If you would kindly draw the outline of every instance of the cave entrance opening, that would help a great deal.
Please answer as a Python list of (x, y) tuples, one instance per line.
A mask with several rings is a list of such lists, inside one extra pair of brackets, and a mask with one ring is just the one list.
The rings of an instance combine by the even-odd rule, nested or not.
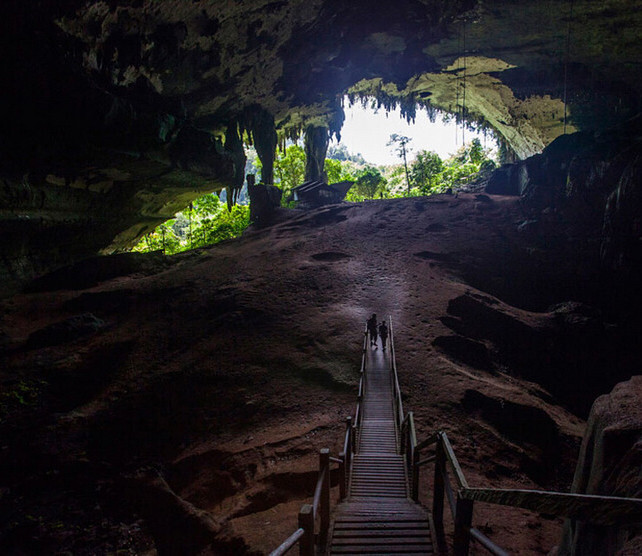
[[(431, 110), (416, 104), (410, 110), (394, 102), (383, 105), (376, 96), (365, 96), (355, 99), (343, 98), (343, 115), (340, 133), (333, 133), (329, 128), (310, 127), (305, 130), (303, 145), (295, 140), (285, 145), (285, 149), (278, 153), (275, 162), (275, 183), (283, 192), (283, 197), (287, 202), (291, 190), (305, 179), (320, 179), (328, 183), (351, 181), (356, 182), (346, 198), (350, 201), (361, 201), (366, 199), (424, 195), (442, 192), (465, 184), (475, 179), (481, 171), (485, 172), (497, 166), (499, 154), (498, 140), (492, 130), (479, 128), (448, 113)], [(310, 156), (321, 158), (311, 165)], [(319, 131), (323, 132), (324, 143), (318, 139)], [(315, 175), (311, 178), (308, 171), (312, 165)]]
[(345, 96), (343, 107), (345, 118), (341, 131), (341, 139), (340, 143), (335, 139), (331, 140), (330, 145), (343, 144), (352, 152), (359, 152), (370, 163), (378, 165), (396, 164), (400, 161), (397, 155), (388, 145), (390, 135), (395, 134), (408, 137), (412, 140), (411, 149), (416, 152), (425, 150), (435, 152), (444, 160), (452, 156), (466, 143), (470, 143), (474, 138), (478, 138), (485, 149), (490, 149), (495, 157), (498, 150), (497, 140), (491, 129), (479, 129), (472, 124), (457, 122), (454, 114), (430, 111), (421, 106), (416, 106), (414, 118), (405, 117), (399, 106), (393, 106), (388, 109), (378, 105), (376, 97), (366, 97), (353, 103)]

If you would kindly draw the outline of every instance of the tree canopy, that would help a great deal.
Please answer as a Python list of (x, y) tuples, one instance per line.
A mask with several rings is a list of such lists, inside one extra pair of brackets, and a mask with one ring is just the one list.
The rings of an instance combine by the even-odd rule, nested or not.
[(384, 193), (384, 187), (386, 183), (386, 180), (378, 169), (372, 166), (368, 166), (359, 172), (356, 177), (356, 182), (353, 186), (348, 198), (352, 200), (372, 199), (379, 193)]
[(249, 205), (236, 205), (228, 211), (226, 203), (222, 203), (214, 192), (194, 200), (185, 210), (178, 213), (175, 218), (162, 223), (151, 232), (145, 235), (131, 250), (145, 252), (160, 250), (169, 255), (184, 251), (189, 249), (202, 247), (235, 237), (241, 234), (249, 224)]
[(413, 186), (418, 187), (423, 190), (432, 186), (437, 176), (443, 171), (444, 163), (437, 153), (423, 150), (419, 152), (411, 166), (410, 173), (411, 179)]
[(304, 148), (296, 144), (287, 147), (285, 152), (279, 154), (274, 162), (275, 175), (278, 181), (275, 185), (279, 186), (283, 192), (282, 198), (285, 200), (290, 194), (293, 188), (303, 183), (305, 175), (305, 153)]

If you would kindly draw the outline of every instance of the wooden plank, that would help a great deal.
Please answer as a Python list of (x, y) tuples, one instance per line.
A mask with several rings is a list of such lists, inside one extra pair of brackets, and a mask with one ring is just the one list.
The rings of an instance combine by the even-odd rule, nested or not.
[(352, 509), (349, 513), (341, 512), (337, 512), (336, 517), (336, 522), (341, 521), (362, 520), (363, 518), (370, 517), (373, 512), (375, 516), (371, 518), (373, 522), (378, 521), (392, 522), (405, 521), (424, 521), (428, 519), (428, 514), (419, 512), (407, 511), (399, 510), (399, 511), (375, 508), (373, 509)]
[(371, 538), (361, 537), (363, 538), (348, 538), (342, 539), (335, 544), (346, 546), (353, 545), (360, 545), (365, 546), (369, 545), (390, 546), (400, 545), (407, 546), (427, 545), (432, 546), (432, 542), (428, 536), (422, 537), (414, 537), (410, 539), (401, 540), (398, 538), (388, 538), (384, 537), (380, 538), (375, 537)]
[(335, 537), (337, 540), (349, 538), (363, 537), (374, 538), (386, 537), (395, 538), (399, 537), (412, 539), (419, 537), (429, 539), (430, 537), (429, 531), (427, 527), (426, 528), (407, 529), (356, 529), (347, 531), (343, 530), (335, 531)]
[(384, 522), (376, 522), (366, 521), (347, 523), (339, 522), (335, 524), (335, 530), (360, 530), (364, 529), (381, 530), (413, 529), (428, 527), (427, 526), (427, 522), (423, 520), (414, 520), (416, 521), (392, 522), (394, 523)]
[(389, 352), (385, 360), (381, 359), (381, 352), (376, 354), (365, 347), (362, 387), (361, 409), (362, 415), (357, 441), (358, 451), (352, 460), (348, 499), (336, 508), (330, 553), (338, 554), (432, 554), (433, 550), (427, 513), (408, 499), (407, 476), (404, 457), (397, 453), (399, 442), (393, 398), (396, 393)]
[(389, 474), (383, 473), (380, 471), (374, 472), (370, 472), (366, 470), (356, 470), (353, 474), (353, 480), (358, 479), (356, 480), (363, 479), (372, 482), (379, 481), (384, 483), (389, 481), (399, 482), (405, 485), (406, 483), (405, 476), (393, 469), (391, 469)]
[(434, 549), (432, 545), (428, 544), (393, 544), (389, 543), (385, 544), (377, 544), (367, 543), (359, 544), (339, 545), (331, 548), (331, 554), (367, 554), (371, 555), (376, 554), (430, 554), (434, 553)]
[(380, 491), (378, 492), (369, 492), (366, 494), (362, 492), (356, 493), (365, 497), (369, 497), (373, 499), (379, 498), (386, 499), (405, 499), (405, 493), (395, 492)]

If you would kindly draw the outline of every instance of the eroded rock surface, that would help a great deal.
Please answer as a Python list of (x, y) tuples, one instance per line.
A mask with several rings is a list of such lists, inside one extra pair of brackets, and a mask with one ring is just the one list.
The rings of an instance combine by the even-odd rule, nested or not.
[[(297, 511), (312, 495), (320, 447), (339, 453), (347, 415), (354, 409), (365, 318), (392, 314), (404, 407), (414, 412), (420, 440), (439, 428), (447, 431), (471, 486), (567, 490), (584, 426), (549, 376), (548, 389), (527, 364), (542, 337), (560, 341), (544, 351), (552, 368), (560, 369), (576, 358), (584, 336), (600, 350), (599, 335), (606, 332), (598, 310), (585, 304), (569, 303), (540, 314), (507, 302), (514, 292), (534, 281), (540, 285), (536, 304), (546, 307), (559, 300), (559, 285), (546, 281), (553, 267), (561, 276), (574, 276), (579, 252), (567, 252), (558, 244), (541, 247), (538, 256), (496, 258), (531, 246), (516, 226), (526, 218), (516, 198), (459, 194), (324, 207), (310, 212), (288, 211), (269, 227), (252, 229), (233, 241), (168, 258), (171, 263), (132, 267), (132, 274), (99, 275), (80, 289), (62, 288), (64, 278), (51, 282), (51, 291), (24, 293), (2, 301), (2, 327), (9, 345), (0, 353), (0, 431), (5, 449), (0, 450), (0, 488), (14, 518), (0, 523), (0, 550), (6, 553), (94, 552), (159, 550), (173, 545), (163, 526), (163, 515), (176, 515), (175, 539), (195, 537), (189, 551), (269, 552), (296, 529)], [(561, 523), (528, 512), (479, 504), (475, 522), (508, 552), (520, 554), (546, 553), (559, 539)], [(29, 334), (88, 311), (109, 325), (97, 332), (66, 343), (25, 349)], [(437, 338), (455, 336), (464, 345), (482, 346), (486, 367), (433, 343)], [(580, 379), (589, 387), (609, 383), (612, 366), (605, 366)], [(430, 472), (421, 474), (422, 500), (428, 499)], [(497, 296), (477, 286), (495, 283)], [(639, 357), (636, 343), (630, 342), (629, 358)], [(496, 279), (501, 276), (518, 277), (508, 286)], [(627, 329), (614, 322), (623, 339)]]
[[(642, 478), (640, 471), (642, 460), (642, 376), (634, 376), (629, 381), (618, 384), (610, 394), (602, 396), (595, 401), (591, 411), (581, 449), (571, 491), (576, 493), (637, 498), (642, 498)], [(559, 551), (559, 555), (602, 554), (634, 554), (642, 538), (642, 529), (639, 525), (625, 527), (611, 526), (607, 527), (569, 521), (565, 525), (564, 535)]]

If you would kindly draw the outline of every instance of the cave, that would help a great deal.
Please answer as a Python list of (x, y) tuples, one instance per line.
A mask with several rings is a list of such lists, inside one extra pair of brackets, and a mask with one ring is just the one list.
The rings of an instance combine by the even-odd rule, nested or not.
[[(640, 497), (641, 438), (642, 218), (641, 50), (642, 0), (534, 0), (402, 0), (396, 3), (282, 0), (231, 2), (211, 0), (67, 0), (32, 2), (2, 2), (3, 40), (0, 145), (2, 255), (0, 261), (0, 552), (7, 554), (65, 553), (264, 554), (277, 547), (296, 528), (298, 508), (313, 496), (320, 448), (339, 453), (346, 419), (356, 403), (364, 324), (372, 312), (393, 317), (401, 389), (422, 437), (446, 429), (463, 468), (475, 485)], [(306, 153), (305, 180), (321, 180), (329, 139), (341, 135), (345, 103), (370, 99), (386, 111), (395, 106), (411, 121), (419, 108), (493, 131), (505, 162), (472, 188), (437, 195), (331, 205), (303, 212), (277, 207), (281, 192), (273, 186), (275, 153), (286, 141), (302, 137)], [(226, 191), (231, 206), (245, 181), (245, 145), (253, 144), (263, 168), (249, 194), (254, 223), (237, 239), (175, 255), (130, 253), (138, 239), (206, 193)], [(552, 516), (487, 506), (475, 516), (493, 539), (512, 554), (577, 553), (599, 546), (599, 553), (636, 553), (642, 546), (642, 528), (587, 530)]]

